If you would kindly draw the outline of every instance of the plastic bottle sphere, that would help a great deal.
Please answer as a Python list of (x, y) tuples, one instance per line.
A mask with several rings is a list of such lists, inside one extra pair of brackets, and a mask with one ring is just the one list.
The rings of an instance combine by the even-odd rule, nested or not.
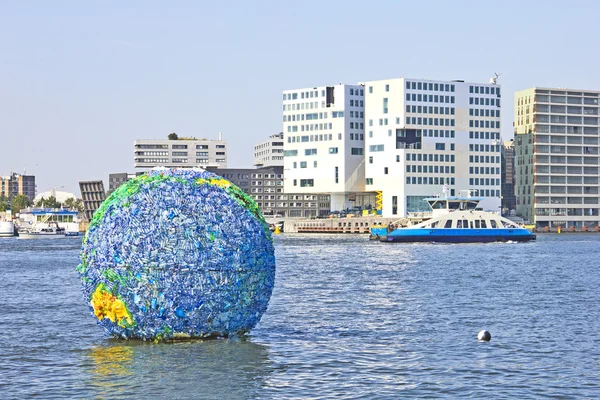
[(256, 203), (240, 189), (221, 177), (205, 171), (176, 169), (153, 171), (129, 181), (112, 193), (95, 213), (83, 242), (80, 264), (77, 269), (82, 281), (82, 291), (93, 315), (109, 335), (117, 337), (161, 340), (242, 334), (253, 328), (266, 310), (273, 289), (275, 273), (275, 259), (271, 233)]

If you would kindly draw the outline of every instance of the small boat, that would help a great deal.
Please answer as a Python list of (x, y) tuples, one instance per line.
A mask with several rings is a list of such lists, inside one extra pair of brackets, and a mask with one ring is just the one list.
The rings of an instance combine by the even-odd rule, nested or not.
[(34, 228), (30, 230), (19, 231), (19, 238), (23, 239), (46, 238), (63, 238), (77, 236), (80, 234), (77, 232), (68, 232), (65, 228), (61, 228), (57, 223), (50, 223), (45, 226), (39, 225), (34, 226)]
[(378, 237), (381, 242), (431, 242), (454, 243), (470, 243), (503, 242), (513, 241), (518, 242), (536, 240), (536, 235), (506, 218), (502, 217), (497, 213), (485, 211), (476, 208), (482, 199), (470, 197), (463, 198), (459, 197), (437, 197), (425, 199), (433, 210), (432, 218), (411, 226), (388, 229), (384, 232), (381, 227), (373, 228), (371, 234)]

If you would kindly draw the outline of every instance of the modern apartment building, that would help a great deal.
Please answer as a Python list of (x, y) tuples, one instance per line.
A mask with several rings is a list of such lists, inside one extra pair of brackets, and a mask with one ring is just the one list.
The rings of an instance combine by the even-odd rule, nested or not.
[(365, 190), (364, 169), (364, 121), (365, 95), (363, 85), (336, 85), (283, 91), (284, 177), (284, 193), (330, 194), (331, 210), (341, 210), (360, 202)]
[(573, 227), (577, 228), (598, 226), (600, 220), (599, 169), (600, 160), (599, 155), (599, 110), (600, 92), (553, 88), (531, 88), (514, 93), (514, 130), (515, 136), (517, 213), (535, 223), (537, 227)]
[(30, 201), (33, 201), (36, 195), (36, 189), (35, 176), (29, 175), (21, 175), (16, 173), (12, 173), (9, 175), (0, 177), (0, 197), (11, 198), (18, 195), (26, 195)]
[(257, 167), (273, 167), (278, 166), (283, 167), (284, 163), (284, 141), (283, 132), (281, 132), (270, 136), (268, 140), (254, 146), (254, 165)]
[(449, 195), (470, 195), (483, 198), (480, 205), (483, 209), (499, 212), (501, 203), (501, 143), (500, 139), (501, 97), (500, 87), (494, 83), (469, 83), (462, 81), (445, 81), (399, 78), (364, 83), (365, 97), (365, 190), (381, 192), (382, 202), (382, 214), (387, 217), (406, 216), (408, 212), (428, 211), (429, 207), (423, 199), (445, 192)]
[(328, 215), (330, 211), (330, 198), (328, 194), (306, 193), (283, 193), (283, 166), (252, 169), (221, 169), (208, 167), (207, 170), (226, 178), (252, 197), (260, 208), (262, 213), (267, 217), (307, 217)]
[(97, 181), (83, 181), (79, 182), (80, 190), (84, 206), (84, 215), (87, 220), (91, 221), (94, 213), (100, 206), (105, 199), (105, 194), (103, 181), (99, 180)]
[(192, 138), (180, 138), (175, 140), (147, 139), (134, 140), (134, 167), (139, 168), (167, 167), (172, 168), (187, 168), (213, 166), (224, 168), (227, 166), (227, 146), (226, 141), (222, 140), (219, 133), (219, 140), (200, 139)]

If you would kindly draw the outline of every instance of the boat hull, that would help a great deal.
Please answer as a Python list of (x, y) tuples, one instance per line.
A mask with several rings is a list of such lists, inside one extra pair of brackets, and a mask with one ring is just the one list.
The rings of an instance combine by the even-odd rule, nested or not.
[(506, 242), (510, 241), (521, 242), (535, 240), (536, 235), (523, 228), (472, 229), (463, 229), (441, 228), (421, 229), (402, 228), (391, 232), (386, 236), (379, 238), (382, 242), (401, 242), (405, 243), (414, 242), (460, 243), (477, 243)]
[(32, 233), (28, 233), (20, 232), (18, 237), (20, 238), (18, 239), (62, 239), (67, 238), (78, 237), (78, 234), (67, 233), (67, 234), (62, 233), (60, 234), (46, 234)]

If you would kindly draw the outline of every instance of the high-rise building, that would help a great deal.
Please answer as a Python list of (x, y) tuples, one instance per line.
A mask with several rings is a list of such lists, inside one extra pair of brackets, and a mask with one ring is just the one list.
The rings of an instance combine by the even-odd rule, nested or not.
[(84, 206), (84, 214), (87, 220), (91, 221), (94, 213), (100, 206), (105, 199), (105, 193), (102, 179), (97, 181), (83, 181), (79, 182), (80, 190)]
[(254, 165), (257, 167), (270, 167), (279, 166), (283, 167), (284, 163), (283, 148), (284, 150), (283, 141), (283, 132), (281, 132), (270, 136), (268, 140), (255, 145), (254, 150)]
[(18, 195), (26, 195), (32, 202), (36, 195), (36, 191), (35, 176), (29, 175), (21, 175), (16, 173), (12, 173), (9, 175), (0, 177), (0, 197), (11, 198)]
[(220, 133), (218, 140), (187, 138), (180, 138), (175, 140), (147, 139), (134, 140), (134, 167), (139, 168), (167, 167), (172, 168), (187, 168), (213, 166), (227, 168), (227, 146), (226, 141), (222, 140)]
[(483, 209), (499, 212), (501, 203), (501, 143), (500, 139), (501, 95), (500, 87), (494, 83), (469, 83), (462, 81), (440, 81), (418, 79), (398, 78), (364, 83), (365, 97), (365, 168), (366, 190), (379, 192), (382, 200), (382, 215), (405, 217), (409, 212), (430, 211), (424, 199), (445, 192), (449, 195), (470, 195), (483, 198), (480, 205)]
[(516, 210), (515, 182), (514, 175), (515, 177), (514, 158), (514, 140), (509, 141), (505, 141), (501, 150), (501, 170), (502, 200), (501, 204), (503, 211), (508, 213)]
[(552, 88), (531, 88), (514, 93), (514, 115), (516, 186), (517, 214), (535, 223), (538, 228), (548, 227), (552, 228), (560, 226), (577, 228), (598, 226), (600, 206), (599, 183), (599, 131), (600, 127), (599, 114), (600, 91), (595, 91)]
[(339, 85), (290, 90), (283, 91), (284, 176), (284, 193), (317, 193), (330, 194), (331, 210), (342, 210), (356, 203), (365, 190), (364, 173), (364, 88), (360, 85)]

